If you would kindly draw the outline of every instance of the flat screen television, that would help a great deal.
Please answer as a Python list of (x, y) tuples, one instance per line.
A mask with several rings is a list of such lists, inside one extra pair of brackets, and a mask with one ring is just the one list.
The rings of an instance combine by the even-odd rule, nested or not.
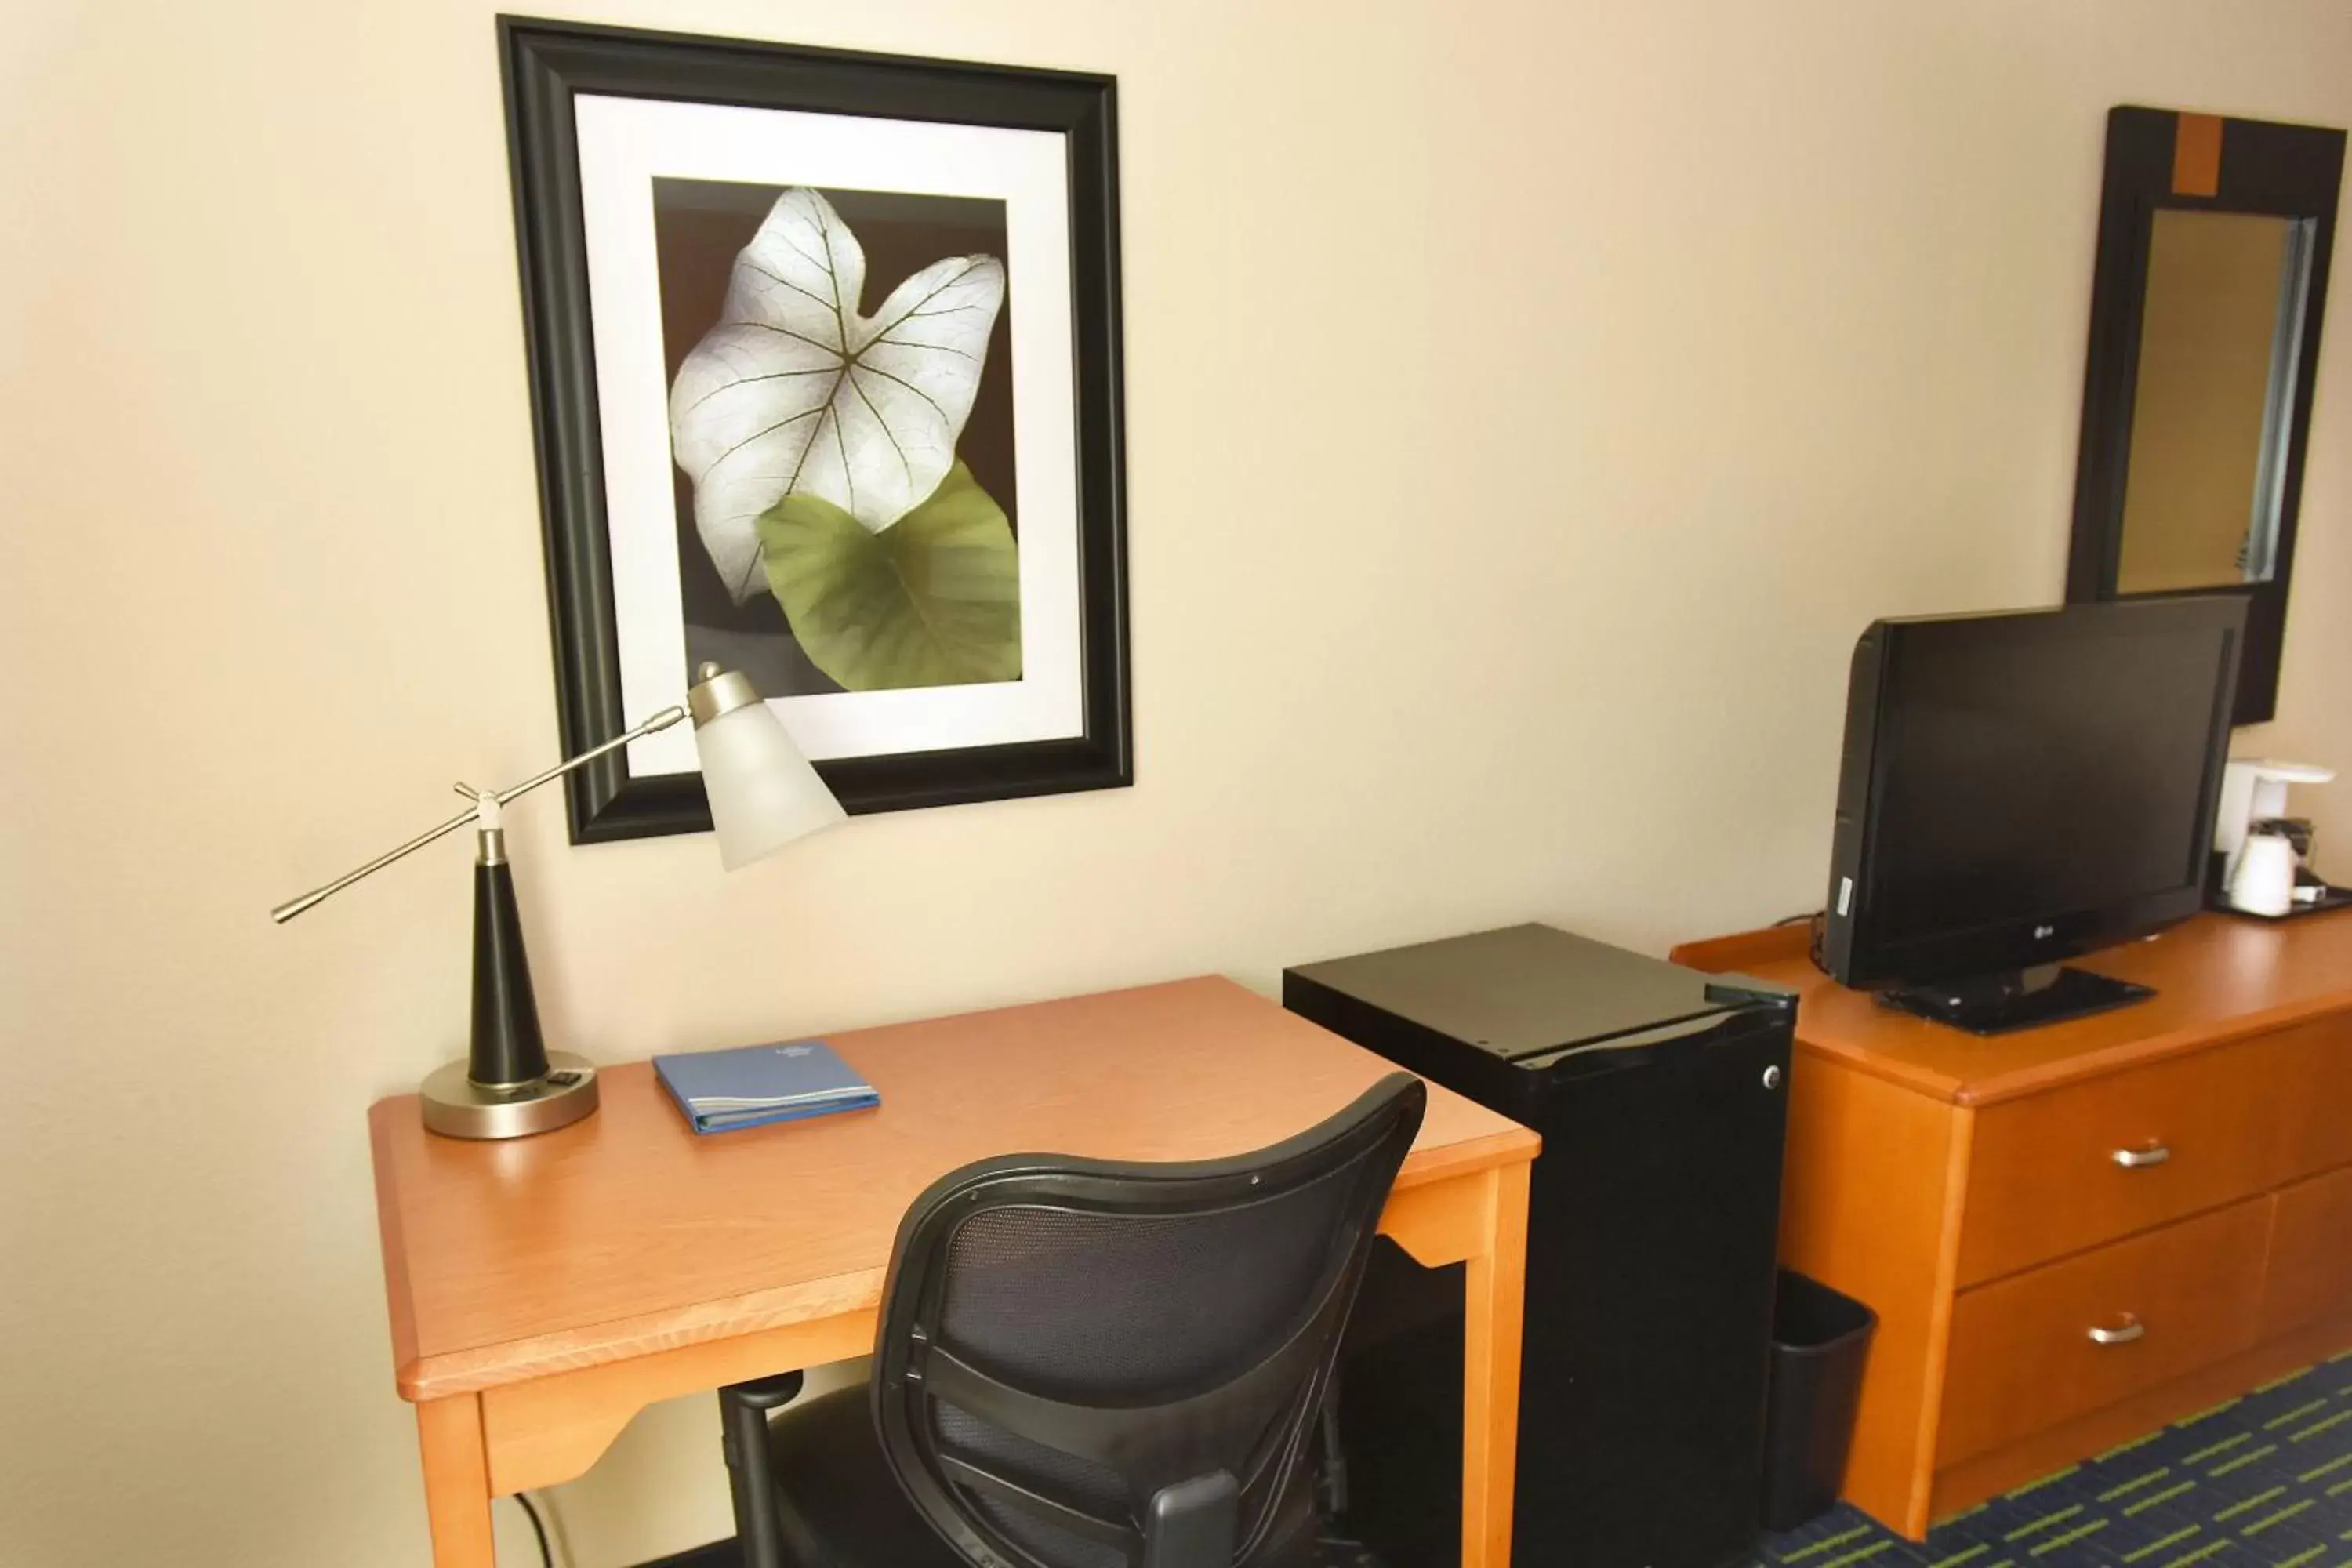
[(1843, 984), (1883, 991), (1888, 1004), (1985, 1034), (2139, 1000), (2147, 990), (2058, 966), (2061, 960), (2161, 928), (2201, 908), (2246, 610), (2242, 597), (2219, 595), (2082, 605), (2047, 611), (1878, 621), (1859, 638), (1852, 662), (1830, 884), (1818, 951), (1822, 968)]

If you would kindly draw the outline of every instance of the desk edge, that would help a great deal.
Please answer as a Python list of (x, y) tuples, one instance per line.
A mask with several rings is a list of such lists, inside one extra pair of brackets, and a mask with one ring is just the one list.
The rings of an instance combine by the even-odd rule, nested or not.
[(389, 1151), (390, 1120), (404, 1101), (387, 1098), (370, 1106), (368, 1119), (380, 1247), (394, 1363), (405, 1382), (405, 1369), (418, 1359), (413, 1289), (406, 1261), (407, 1251), (397, 1192), (396, 1168)]
[[(698, 1343), (723, 1340), (878, 1306), (886, 1270), (875, 1268), (569, 1330), (562, 1332), (425, 1356), (417, 1355), (405, 1310), (406, 1280), (394, 1258), (397, 1217), (384, 1205), (383, 1184), (379, 1180), (379, 1204), (384, 1234), (388, 1297), (393, 1302), (396, 1386), (402, 1399), (415, 1403), (471, 1393)], [(1534, 1160), (1542, 1143), (1534, 1131), (1514, 1123), (1496, 1131), (1408, 1155), (1392, 1190), (1405, 1190)]]

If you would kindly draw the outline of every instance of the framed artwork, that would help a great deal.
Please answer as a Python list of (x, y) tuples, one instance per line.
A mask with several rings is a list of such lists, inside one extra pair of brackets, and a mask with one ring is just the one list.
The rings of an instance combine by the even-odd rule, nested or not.
[[(868, 812), (1129, 784), (1132, 778), (1127, 647), (1114, 80), (1108, 77), (887, 57), (501, 16), (499, 26), (563, 742), (568, 753), (596, 746), (683, 697), (705, 660), (747, 673), (849, 811)], [(676, 728), (635, 742), (567, 781), (574, 843), (709, 828), (691, 736)]]

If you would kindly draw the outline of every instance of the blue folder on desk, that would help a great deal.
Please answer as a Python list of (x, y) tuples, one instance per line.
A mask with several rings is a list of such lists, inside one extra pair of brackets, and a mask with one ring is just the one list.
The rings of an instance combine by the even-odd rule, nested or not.
[(824, 1042), (811, 1040), (654, 1058), (656, 1071), (698, 1135), (878, 1106), (879, 1093)]

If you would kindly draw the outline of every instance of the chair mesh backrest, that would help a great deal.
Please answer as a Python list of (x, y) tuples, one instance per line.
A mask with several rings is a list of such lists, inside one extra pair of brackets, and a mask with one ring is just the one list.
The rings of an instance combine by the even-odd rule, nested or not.
[(1311, 1522), (1309, 1439), (1381, 1207), (1420, 1121), (1425, 1093), (1418, 1080), (1398, 1073), (1318, 1128), (1255, 1154), (1218, 1162), (1154, 1166), (1024, 1155), (985, 1162), (944, 1177), (908, 1212), (887, 1289), (873, 1388), (884, 1448), (909, 1497), (950, 1542), (977, 1563), (1034, 1568), (1122, 1568), (1140, 1561), (1142, 1511), (1158, 1488), (1222, 1468), (1242, 1485), (1235, 1563), (1265, 1563), (1300, 1518)]

